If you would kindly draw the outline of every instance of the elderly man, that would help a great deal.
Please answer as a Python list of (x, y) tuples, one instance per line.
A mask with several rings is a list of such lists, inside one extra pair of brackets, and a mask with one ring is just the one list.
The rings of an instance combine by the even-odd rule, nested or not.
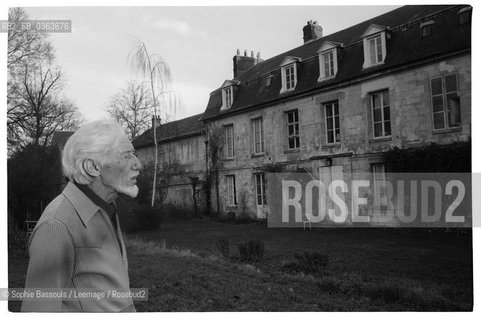
[[(136, 180), (142, 165), (134, 154), (134, 148), (123, 130), (115, 121), (103, 120), (86, 124), (71, 136), (64, 148), (62, 158), (63, 173), (70, 181), (62, 193), (46, 207), (33, 232), (29, 247), (30, 260), (27, 273), (26, 288), (43, 288), (66, 289), (70, 292), (76, 290), (94, 292), (108, 292), (108, 290), (129, 291), (129, 282), (127, 256), (113, 200), (121, 193), (136, 198), (138, 191)], [(23, 300), (22, 311), (47, 311), (51, 312), (70, 311), (76, 312), (83, 311), (111, 312), (120, 311), (136, 311), (132, 301), (129, 297), (116, 299), (63, 299)]]

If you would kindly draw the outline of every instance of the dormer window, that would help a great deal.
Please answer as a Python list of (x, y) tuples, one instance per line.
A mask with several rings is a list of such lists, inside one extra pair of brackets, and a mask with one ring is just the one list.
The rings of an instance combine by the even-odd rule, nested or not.
[(297, 84), (297, 64), (300, 58), (290, 57), (286, 57), (281, 65), (281, 69), (282, 87), (280, 93), (282, 93), (294, 90)]
[(221, 110), (223, 110), (230, 109), (233, 103), (234, 99), (234, 89), (239, 83), (238, 81), (232, 80), (226, 80), (222, 86), (222, 105)]
[(461, 9), (458, 13), (458, 25), (462, 25), (470, 23), (471, 19), (472, 8), (473, 7), (469, 6)]
[(381, 26), (371, 25), (366, 31), (363, 35), (364, 57), (364, 62), (363, 69), (383, 64), (387, 54), (386, 47), (386, 28)]
[(270, 87), (271, 85), (272, 80), (273, 76), (271, 75), (267, 77), (266, 82), (266, 87)]
[(333, 78), (336, 76), (338, 68), (338, 48), (341, 44), (330, 42), (325, 42), (318, 51), (319, 57), (319, 61), (320, 75), (317, 81), (321, 81)]
[(227, 109), (231, 107), (232, 105), (232, 86), (230, 86), (228, 87), (223, 89), (223, 107)]
[(421, 36), (422, 38), (430, 36), (432, 32), (432, 26), (433, 26), (435, 22), (431, 20), (420, 24), (421, 34)]
[(333, 50), (329, 50), (329, 51), (323, 54), (322, 55), (324, 67), (324, 77), (329, 78), (327, 77), (331, 77), (335, 75), (335, 71), (334, 54)]
[(288, 90), (292, 90), (295, 88), (296, 84), (296, 69), (294, 64), (290, 64), (292, 65), (289, 65), (284, 68), (285, 77), (285, 87), (288, 92)]

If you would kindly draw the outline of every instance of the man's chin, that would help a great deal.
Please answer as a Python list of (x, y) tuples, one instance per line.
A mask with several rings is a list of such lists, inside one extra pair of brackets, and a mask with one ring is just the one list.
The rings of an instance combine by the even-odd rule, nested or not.
[(131, 186), (117, 186), (116, 191), (122, 194), (124, 194), (132, 198), (135, 198), (138, 194), (139, 190), (137, 186), (135, 185)]

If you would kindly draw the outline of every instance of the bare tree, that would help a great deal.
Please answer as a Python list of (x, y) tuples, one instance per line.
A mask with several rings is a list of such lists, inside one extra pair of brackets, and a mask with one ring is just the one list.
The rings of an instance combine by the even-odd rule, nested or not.
[[(63, 78), (62, 73), (58, 67), (53, 67), (54, 51), (52, 44), (48, 40), (48, 36), (45, 32), (41, 32), (33, 29), (24, 29), (16, 27), (8, 30), (8, 43), (7, 64), (8, 70), (7, 93), (7, 138), (9, 155), (16, 149), (24, 146), (29, 143), (37, 145), (47, 145), (54, 131), (74, 128), (79, 124), (80, 116), (76, 107), (69, 101), (61, 96), (63, 85)], [(17, 26), (30, 19), (24, 8), (11, 8), (9, 12), (9, 22)]]
[[(150, 90), (152, 97), (152, 104), (154, 116), (156, 119), (158, 112), (157, 108), (166, 108), (173, 108), (174, 112), (177, 111), (178, 103), (177, 95), (169, 88), (172, 80), (170, 69), (167, 63), (163, 60), (161, 56), (157, 54), (150, 54), (144, 42), (138, 41), (136, 45), (130, 53), (128, 57), (131, 63), (132, 69), (139, 71), (150, 85)], [(152, 208), (155, 204), (156, 185), (158, 166), (158, 147), (156, 124), (153, 127), (153, 137), (155, 149), (151, 204)], [(163, 102), (161, 106), (160, 102)]]
[(150, 122), (152, 103), (152, 97), (148, 88), (144, 84), (139, 84), (135, 81), (129, 81), (126, 88), (119, 91), (111, 98), (109, 106), (107, 110), (111, 117), (126, 127), (130, 138), (133, 139), (141, 133), (149, 128)]
[[(31, 64), (35, 61), (41, 61), (45, 59), (49, 61), (53, 60), (53, 47), (49, 41), (47, 40), (48, 34), (44, 32), (35, 30), (23, 29), (19, 27), (8, 29), (8, 42), (7, 65), (9, 73), (14, 72), (17, 68), (22, 66), (27, 62)], [(16, 7), (9, 10), (8, 20), (13, 24), (20, 26), (21, 23), (29, 19), (28, 15), (23, 8)]]
[(21, 147), (29, 143), (33, 143), (36, 145), (47, 145), (51, 137), (55, 131), (60, 130), (74, 129), (79, 125), (81, 117), (77, 109), (73, 103), (61, 96), (61, 91), (63, 87), (62, 76), (60, 69), (47, 65), (40, 66), (36, 65), (32, 66), (25, 64), (22, 71), (18, 73), (16, 81), (9, 87), (8, 94), (7, 124), (9, 149), (13, 149), (17, 147)]

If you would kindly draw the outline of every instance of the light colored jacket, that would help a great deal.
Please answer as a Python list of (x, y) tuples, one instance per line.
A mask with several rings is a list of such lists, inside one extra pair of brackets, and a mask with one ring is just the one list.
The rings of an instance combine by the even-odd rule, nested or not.
[[(128, 263), (123, 239), (117, 217), (117, 235), (120, 241), (120, 247), (113, 227), (106, 212), (96, 205), (80, 190), (72, 183), (68, 183), (63, 192), (46, 207), (36, 226), (30, 239), (29, 250), (30, 259), (28, 268), (25, 288), (54, 288), (91, 289), (100, 290), (106, 293), (110, 290), (129, 291)], [(23, 301), (21, 310), (28, 312), (59, 312), (64, 311), (77, 312), (86, 311), (101, 312), (136, 311), (131, 298), (113, 299), (105, 299), (84, 299), (77, 301), (50, 299), (42, 301)]]

